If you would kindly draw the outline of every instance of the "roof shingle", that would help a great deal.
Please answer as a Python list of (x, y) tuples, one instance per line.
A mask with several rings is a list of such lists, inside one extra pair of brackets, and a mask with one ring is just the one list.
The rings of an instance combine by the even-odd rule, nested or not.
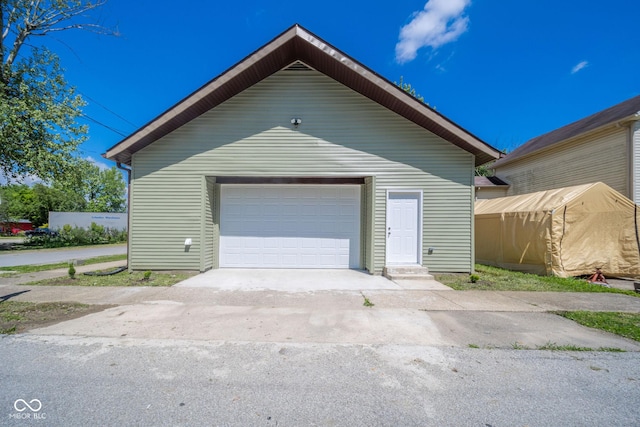
[(552, 146), (558, 143), (602, 127), (634, 116), (640, 114), (640, 95), (632, 98), (589, 116), (557, 129), (529, 140), (509, 154), (495, 162), (492, 167), (499, 167), (533, 153)]

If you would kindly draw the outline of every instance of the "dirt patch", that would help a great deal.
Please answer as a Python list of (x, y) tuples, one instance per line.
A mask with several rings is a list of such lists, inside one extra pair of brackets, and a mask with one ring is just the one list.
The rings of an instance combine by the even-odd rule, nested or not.
[(130, 273), (125, 271), (116, 274), (104, 276), (92, 275), (88, 275), (77, 273), (73, 279), (68, 276), (60, 277), (38, 281), (28, 282), (28, 285), (33, 286), (41, 285), (44, 286), (81, 286), (104, 287), (114, 286), (117, 287), (140, 286), (160, 287), (165, 286), (171, 286), (197, 274), (199, 272), (185, 271), (173, 271), (161, 272), (155, 271), (150, 273), (149, 277), (145, 279), (145, 272), (136, 272)]
[(114, 307), (114, 305), (89, 305), (72, 302), (59, 302), (37, 303), (13, 301), (4, 301), (0, 303), (0, 334), (11, 334), (24, 332), (35, 328), (47, 326), (64, 321), (73, 319)]

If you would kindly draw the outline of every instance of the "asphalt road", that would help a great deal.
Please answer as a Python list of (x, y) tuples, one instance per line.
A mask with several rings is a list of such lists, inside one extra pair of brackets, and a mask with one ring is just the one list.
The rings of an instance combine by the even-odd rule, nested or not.
[(0, 252), (0, 267), (27, 265), (49, 264), (70, 261), (78, 259), (86, 259), (101, 256), (109, 255), (126, 254), (127, 250), (126, 244), (118, 244), (114, 245), (103, 245), (68, 248), (31, 250), (11, 251), (6, 251)]
[(599, 425), (636, 426), (640, 415), (640, 366), (637, 353), (565, 352), (457, 348), (422, 346), (221, 342), (29, 336), (0, 337), (0, 425), (39, 425), (62, 426), (111, 425), (340, 426), (572, 426)]

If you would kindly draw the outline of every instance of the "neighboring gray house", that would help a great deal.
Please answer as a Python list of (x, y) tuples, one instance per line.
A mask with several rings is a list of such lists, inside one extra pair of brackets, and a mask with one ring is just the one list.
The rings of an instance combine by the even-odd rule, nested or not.
[(129, 269), (149, 269), (274, 268), (354, 268), (380, 274), (386, 265), (424, 265), (432, 271), (472, 272), (474, 264), (473, 217), (474, 167), (497, 158), (499, 152), (393, 84), (298, 25), (295, 25), (107, 151), (104, 157), (131, 167)]
[(640, 204), (640, 96), (636, 96), (604, 110), (528, 141), (492, 165), (495, 175), (509, 184), (505, 195), (510, 196), (597, 182), (603, 182), (635, 202)]

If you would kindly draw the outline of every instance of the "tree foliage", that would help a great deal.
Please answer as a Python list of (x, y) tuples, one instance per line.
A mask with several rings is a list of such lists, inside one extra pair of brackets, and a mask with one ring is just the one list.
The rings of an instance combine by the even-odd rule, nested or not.
[(478, 166), (475, 169), (475, 176), (480, 176), (489, 177), (494, 175), (492, 168), (492, 166), (493, 162), (484, 165)]
[(126, 209), (126, 200), (125, 195), (126, 185), (123, 179), (122, 174), (115, 166), (108, 169), (102, 169), (96, 165), (86, 160), (78, 160), (72, 174), (67, 176), (67, 179), (55, 181), (53, 186), (68, 192), (75, 192), (80, 193), (85, 204), (82, 210), (92, 212), (124, 212)]
[(21, 176), (32, 175), (45, 179), (62, 176), (68, 169), (74, 153), (80, 143), (85, 139), (86, 127), (77, 125), (76, 120), (81, 114), (81, 108), (84, 102), (65, 81), (56, 56), (44, 49), (34, 51), (31, 57), (22, 60), (4, 73), (4, 81), (0, 81), (0, 138), (3, 142), (0, 146), (0, 168), (6, 177), (15, 179)]
[(47, 223), (49, 211), (104, 212), (124, 212), (126, 208), (126, 185), (121, 173), (114, 167), (102, 170), (97, 166), (85, 160), (76, 160), (74, 171), (63, 179), (56, 180), (50, 185), (38, 183), (30, 187), (24, 184), (11, 184), (0, 187), (0, 221), (8, 221), (22, 219), (27, 219), (37, 226)]
[(14, 184), (3, 187), (1, 196), (4, 215), (9, 220), (27, 219), (37, 226), (39, 226), (48, 222), (48, 212), (51, 210), (67, 211), (70, 207), (76, 207), (75, 195), (59, 191), (41, 183), (38, 183), (31, 187), (23, 184)]
[(404, 80), (403, 76), (400, 76), (400, 82), (395, 82), (393, 83), (404, 91), (423, 103), (435, 110), (436, 110), (436, 106), (430, 106), (430, 104), (426, 102), (425, 101), (423, 96), (418, 93), (417, 92), (415, 88), (409, 83), (405, 83)]
[(420, 101), (424, 103), (424, 97), (417, 93), (415, 87), (414, 89), (410, 83), (405, 83), (403, 77), (404, 76), (400, 76), (400, 82), (394, 82), (395, 85), (399, 87), (404, 91), (414, 97)]
[(106, 0), (96, 1), (74, 0), (0, 0), (0, 54), (3, 60), (0, 69), (0, 171), (5, 177), (14, 179), (31, 174), (45, 180), (60, 177), (69, 170), (76, 150), (86, 137), (87, 127), (78, 125), (76, 119), (82, 115), (81, 108), (86, 104), (65, 79), (57, 55), (41, 46), (36, 46), (30, 41), (35, 37), (75, 28), (107, 32), (98, 24), (81, 22), (87, 12), (104, 4)]

